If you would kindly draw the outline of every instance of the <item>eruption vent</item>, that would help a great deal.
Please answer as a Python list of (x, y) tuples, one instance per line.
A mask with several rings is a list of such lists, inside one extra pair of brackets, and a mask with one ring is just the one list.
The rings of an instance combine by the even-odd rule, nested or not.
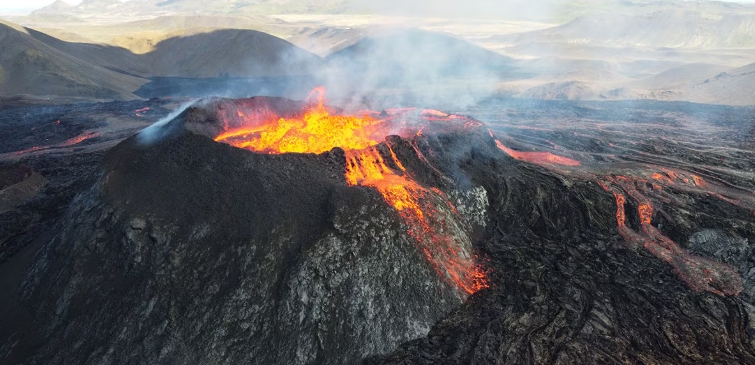
[[(387, 153), (381, 153), (378, 145), (389, 135), (394, 134), (406, 138), (421, 136), (423, 130), (433, 123), (442, 123), (448, 126), (453, 119), (461, 119), (465, 123), (458, 123), (459, 128), (478, 126), (474, 121), (432, 110), (422, 111), (421, 123), (410, 123), (404, 116), (415, 109), (390, 110), (383, 114), (367, 111), (362, 117), (341, 115), (328, 109), (324, 88), (317, 88), (311, 93), (306, 109), (300, 115), (284, 118), (264, 110), (246, 110), (242, 107), (226, 110), (223, 116), (225, 129), (214, 140), (260, 153), (276, 154), (289, 153), (324, 153), (336, 147), (343, 149), (346, 157), (345, 178), (348, 185), (370, 187), (379, 191), (385, 201), (397, 211), (408, 227), (408, 234), (416, 240), (419, 248), (441, 276), (445, 278), (461, 292), (471, 294), (488, 286), (484, 271), (475, 264), (472, 254), (463, 246), (455, 242), (446, 224), (455, 220), (450, 217), (459, 213), (447, 195), (438, 189), (428, 189), (415, 181), (391, 148), (387, 147)], [(429, 164), (422, 152), (415, 146), (414, 151), (420, 159)]]

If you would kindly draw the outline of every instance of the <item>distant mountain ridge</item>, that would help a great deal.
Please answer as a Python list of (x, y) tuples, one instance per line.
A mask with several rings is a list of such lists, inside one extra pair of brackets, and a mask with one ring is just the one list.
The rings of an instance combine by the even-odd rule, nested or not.
[(67, 96), (100, 99), (127, 99), (136, 97), (133, 93), (151, 77), (209, 78), (220, 76), (239, 77), (267, 77), (305, 75), (318, 72), (324, 65), (324, 61), (319, 57), (288, 42), (265, 33), (251, 30), (220, 30), (183, 37), (170, 38), (158, 43), (153, 51), (142, 55), (133, 53), (123, 48), (95, 44), (66, 42), (37, 31), (12, 24), (0, 22), (0, 48), (4, 49), (0, 54), (0, 95), (15, 95), (19, 94)]
[(702, 102), (718, 101), (725, 100), (727, 104), (740, 105), (751, 105), (755, 104), (755, 62), (746, 66), (719, 73), (713, 76), (698, 79), (698, 82), (690, 88), (688, 92), (690, 99)]
[(449, 34), (410, 29), (395, 29), (373, 30), (370, 34), (351, 45), (327, 56), (326, 60), (330, 70), (335, 72), (328, 78), (334, 95), (355, 97), (382, 106), (395, 105), (450, 105), (462, 107), (489, 95), (501, 80), (525, 75), (518, 61), (478, 46)]
[(0, 22), (0, 57), (0, 94), (5, 95), (29, 94), (43, 96), (64, 96), (97, 99), (116, 99), (133, 98), (132, 91), (144, 84), (148, 80), (117, 72), (61, 51), (33, 37), (21, 27), (6, 23)]
[(691, 63), (669, 69), (654, 76), (614, 83), (602, 83), (598, 81), (564, 81), (546, 82), (534, 86), (508, 90), (514, 96), (520, 98), (554, 100), (633, 100), (646, 99), (672, 101), (683, 101), (708, 104), (736, 105), (740, 106), (755, 105), (755, 63), (743, 67), (729, 68), (720, 65)]
[(525, 33), (492, 37), (498, 40), (514, 43), (546, 43), (561, 42), (616, 46), (690, 48), (755, 48), (755, 13), (729, 14), (722, 14), (718, 16), (707, 16), (703, 12), (688, 10), (664, 10), (646, 14), (593, 14), (581, 16), (566, 24), (548, 29)]
[(462, 2), (447, 2), (440, 4), (435, 0), (382, 0), (378, 2), (370, 0), (218, 0), (210, 2), (195, 0), (134, 0), (123, 2), (116, 0), (86, 0), (76, 6), (72, 7), (59, 0), (55, 3), (35, 12), (35, 14), (67, 14), (85, 17), (104, 15), (154, 16), (164, 14), (286, 14), (339, 14), (344, 13), (383, 14), (395, 14), (417, 16), (463, 17), (479, 17), (500, 19), (539, 20), (566, 22), (582, 15), (596, 13), (635, 14), (645, 14), (661, 10), (676, 9), (688, 9), (713, 14), (722, 14), (734, 11), (746, 11), (755, 12), (755, 5), (707, 1), (662, 0), (654, 1), (628, 0), (513, 0), (505, 2), (492, 2), (488, 0), (469, 0)]
[(71, 6), (60, 0), (53, 4), (35, 11), (32, 15), (51, 14), (65, 14), (86, 17), (106, 15), (152, 16), (166, 14), (211, 14), (215, 15), (262, 14), (267, 14), (279, 12), (324, 12), (337, 13), (342, 11), (351, 0), (315, 0), (309, 1), (287, 0), (274, 1), (258, 0), (216, 0), (209, 3), (205, 1), (193, 0), (135, 0), (123, 2), (116, 0), (84, 0), (79, 5)]

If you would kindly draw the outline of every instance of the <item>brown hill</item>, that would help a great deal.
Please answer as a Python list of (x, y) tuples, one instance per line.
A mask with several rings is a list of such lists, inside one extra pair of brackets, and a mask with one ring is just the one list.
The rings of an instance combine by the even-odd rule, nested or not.
[(263, 16), (252, 15), (246, 16), (204, 15), (166, 15), (131, 21), (126, 18), (119, 18), (102, 21), (87, 20), (71, 15), (48, 13), (36, 13), (33, 15), (8, 19), (15, 22), (68, 42), (101, 43), (126, 48), (135, 53), (144, 54), (152, 51), (157, 43), (170, 38), (181, 36), (188, 36), (220, 29), (247, 29), (259, 31), (279, 37), (284, 39), (298, 33), (299, 29), (279, 19)]
[(697, 83), (689, 88), (688, 94), (688, 98), (693, 101), (735, 105), (755, 105), (755, 89), (752, 88), (755, 83), (755, 63), (746, 66), (729, 70), (708, 78), (702, 79)]
[(726, 13), (716, 16), (711, 16), (702, 11), (692, 11), (676, 9), (666, 9), (648, 14), (598, 13), (581, 16), (563, 25), (543, 30), (511, 35), (494, 36), (492, 39), (518, 44), (529, 43), (550, 43), (559, 42), (596, 45), (645, 47), (702, 48), (749, 48), (755, 45), (753, 34), (755, 27), (755, 14), (747, 12), (735, 13)]
[(207, 78), (220, 76), (249, 77), (289, 76), (312, 74), (324, 64), (321, 58), (279, 38), (258, 31), (237, 29), (211, 30), (204, 33), (168, 38), (154, 45), (154, 49), (144, 54), (136, 54), (124, 48), (99, 44), (66, 42), (41, 32), (8, 23), (0, 23), (0, 46), (4, 50), (0, 56), (0, 95), (29, 94), (39, 96), (60, 96), (96, 99), (113, 99), (134, 98), (133, 92), (147, 82), (146, 78), (157, 77)]
[(593, 84), (585, 82), (575, 81), (568, 81), (566, 82), (556, 82), (543, 84), (538, 86), (532, 87), (517, 95), (517, 97), (529, 99), (560, 100), (593, 100), (597, 98), (598, 92)]
[(280, 76), (309, 74), (321, 67), (323, 62), (321, 58), (277, 37), (262, 32), (245, 29), (224, 29), (222, 30), (211, 30), (185, 36), (175, 36), (156, 43), (151, 51), (144, 54), (136, 54), (125, 48), (97, 44), (65, 42), (40, 32), (30, 30), (30, 34), (36, 39), (62, 52), (86, 59), (103, 67), (142, 77), (189, 77), (202, 78), (223, 75), (242, 77)]
[(755, 63), (743, 67), (735, 68), (728, 68), (724, 66), (711, 64), (691, 64), (675, 67), (653, 76), (640, 79), (625, 83), (621, 87), (606, 93), (606, 97), (616, 99), (653, 99), (687, 101), (710, 104), (739, 105), (755, 105), (755, 92), (752, 87), (755, 83)]
[(714, 64), (692, 63), (671, 68), (653, 76), (640, 79), (633, 82), (628, 85), (635, 88), (649, 89), (672, 88), (686, 88), (695, 83), (699, 83), (701, 79), (710, 75), (715, 75), (728, 69), (728, 67)]
[(141, 56), (147, 64), (150, 75), (185, 77), (214, 77), (222, 74), (231, 76), (248, 77), (298, 75), (310, 74), (324, 65), (321, 58), (286, 41), (262, 32), (251, 30), (225, 29), (183, 37), (176, 37), (165, 40), (157, 44), (154, 51)]
[(122, 74), (61, 51), (32, 37), (27, 29), (10, 23), (0, 22), (0, 60), (0, 95), (16, 95), (20, 94), (51, 95), (97, 99), (126, 99), (136, 97), (130, 93), (148, 81), (141, 78)]

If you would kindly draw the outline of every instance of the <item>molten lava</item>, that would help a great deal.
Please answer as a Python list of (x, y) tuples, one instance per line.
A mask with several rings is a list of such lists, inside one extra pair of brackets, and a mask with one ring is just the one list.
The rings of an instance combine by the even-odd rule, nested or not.
[[(291, 118), (278, 117), (269, 111), (237, 110), (230, 117), (235, 120), (242, 119), (241, 127), (232, 128), (226, 116), (225, 125), (227, 129), (214, 139), (241, 148), (268, 154), (295, 153), (322, 153), (338, 147), (344, 150), (346, 158), (345, 179), (349, 185), (375, 188), (387, 203), (395, 209), (409, 228), (407, 233), (416, 240), (420, 249), (442, 277), (447, 278), (460, 292), (473, 293), (489, 285), (484, 271), (474, 263), (472, 255), (462, 246), (456, 242), (446, 226), (454, 220), (452, 215), (457, 214), (454, 206), (443, 192), (437, 189), (428, 189), (416, 182), (390, 147), (384, 156), (376, 146), (391, 133), (399, 134), (405, 137), (419, 135), (422, 128), (394, 122), (394, 118), (414, 109), (395, 109), (386, 111), (388, 117), (377, 120), (375, 112), (364, 112), (362, 117), (331, 114), (327, 107), (323, 88), (313, 90), (308, 102), (309, 107), (302, 115)], [(446, 121), (457, 117), (437, 111), (425, 110), (421, 114), (428, 121)], [(429, 163), (416, 146), (414, 150), (420, 160)]]
[(77, 136), (62, 142), (59, 144), (52, 147), (69, 147), (80, 143), (86, 140), (99, 136), (99, 133), (95, 132), (87, 132), (87, 133)]
[[(627, 243), (635, 247), (643, 247), (655, 256), (671, 264), (679, 278), (683, 280), (693, 291), (708, 291), (721, 295), (737, 295), (743, 290), (741, 277), (732, 267), (706, 258), (690, 254), (652, 225), (655, 209), (649, 197), (649, 193), (662, 202), (670, 202), (672, 197), (663, 192), (664, 188), (671, 188), (698, 193), (703, 192), (740, 207), (740, 202), (712, 190), (714, 187), (700, 176), (682, 171), (662, 168), (660, 172), (651, 173), (647, 179), (638, 177), (612, 176), (605, 177), (589, 174), (581, 174), (597, 182), (604, 190), (613, 194), (617, 208), (615, 215), (619, 232)], [(552, 168), (556, 165), (569, 166), (579, 166), (581, 162), (546, 152), (521, 152), (507, 148), (499, 140), (495, 140), (497, 147), (516, 159)], [(630, 197), (635, 206), (639, 225), (637, 230), (628, 226), (626, 205)], [(495, 138), (494, 134), (489, 130), (490, 137)]]
[[(317, 102), (309, 108), (301, 118), (281, 118), (273, 122), (266, 121), (262, 124), (231, 129), (217, 136), (214, 140), (224, 142), (234, 146), (260, 152), (275, 154), (284, 153), (322, 153), (330, 150), (335, 147), (339, 147), (345, 150), (360, 150), (379, 144), (378, 139), (386, 137), (385, 123), (366, 115), (362, 118), (351, 116), (331, 115), (325, 106), (324, 91), (321, 87), (313, 91), (313, 96), (317, 97)], [(238, 116), (242, 118), (246, 116), (243, 111), (238, 111)]]
[(151, 109), (148, 107), (143, 107), (145, 108), (137, 109), (135, 110), (135, 114), (137, 117), (141, 117), (143, 116), (145, 112), (149, 111)]
[[(679, 278), (683, 280), (693, 291), (708, 291), (721, 295), (737, 295), (743, 290), (741, 280), (738, 273), (732, 268), (727, 265), (705, 258), (690, 254), (652, 225), (652, 220), (654, 209), (650, 201), (640, 190), (647, 189), (647, 180), (620, 176), (607, 178), (608, 181), (598, 181), (602, 188), (614, 195), (617, 207), (616, 216), (619, 232), (629, 244), (642, 246), (654, 255), (672, 265)], [(639, 232), (634, 230), (627, 226), (626, 217), (627, 194), (637, 205), (637, 214), (639, 218)], [(659, 173), (651, 175), (652, 179), (670, 180), (677, 179), (677, 175), (669, 170), (663, 179)], [(692, 183), (700, 184), (693, 178)]]
[(524, 161), (540, 165), (552, 165), (575, 166), (580, 166), (581, 164), (579, 161), (547, 152), (523, 152), (510, 149), (505, 146), (498, 140), (495, 140), (497, 147), (505, 152), (510, 156), (515, 159)]
[(39, 146), (34, 146), (30, 148), (23, 150), (8, 153), (0, 154), (0, 159), (4, 159), (8, 156), (17, 156), (39, 151), (47, 150), (70, 147), (81, 143), (92, 138), (98, 137), (100, 134), (97, 132), (87, 132), (82, 134), (64, 141), (55, 145)]

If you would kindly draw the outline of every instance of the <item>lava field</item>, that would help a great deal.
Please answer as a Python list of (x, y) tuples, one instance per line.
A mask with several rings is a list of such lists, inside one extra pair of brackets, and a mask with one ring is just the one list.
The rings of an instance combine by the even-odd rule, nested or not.
[(753, 242), (755, 235), (755, 126), (753, 108), (662, 102), (569, 102), (490, 99), (462, 112), (415, 108), (345, 111), (329, 104), (320, 88), (306, 102), (267, 97), (197, 100), (172, 118), (164, 118), (177, 101), (118, 102), (72, 107), (23, 107), (0, 110), (3, 132), (16, 137), (0, 151), (1, 288), (14, 294), (0, 302), (4, 315), (0, 328), (0, 357), (9, 363), (34, 364), (206, 363), (223, 364), (755, 364), (755, 279)]

